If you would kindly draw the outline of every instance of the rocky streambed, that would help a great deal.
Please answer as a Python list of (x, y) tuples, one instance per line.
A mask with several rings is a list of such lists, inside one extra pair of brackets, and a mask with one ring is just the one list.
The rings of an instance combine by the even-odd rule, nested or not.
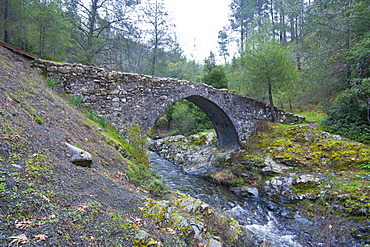
[[(158, 158), (152, 158), (158, 170), (171, 186), (194, 197), (207, 202), (223, 211), (231, 214), (246, 231), (252, 232), (259, 243), (267, 243), (274, 246), (365, 246), (369, 243), (369, 202), (368, 171), (361, 166), (359, 160), (365, 159), (369, 148), (362, 144), (347, 142), (339, 137), (312, 128), (306, 125), (291, 127), (282, 131), (286, 136), (267, 141), (268, 135), (259, 133), (260, 138), (244, 142), (241, 149), (227, 152), (216, 147), (217, 138), (213, 132), (202, 133), (188, 137), (176, 136), (154, 140), (152, 147), (161, 157), (174, 163), (169, 168), (165, 161)], [(335, 161), (333, 152), (341, 148), (341, 162)], [(275, 126), (270, 126), (270, 132), (278, 132)], [(200, 186), (199, 178), (205, 183)], [(181, 175), (173, 175), (172, 170)], [(278, 133), (271, 133), (276, 137)], [(343, 142), (345, 146), (338, 145)], [(319, 150), (318, 145), (323, 146)]]

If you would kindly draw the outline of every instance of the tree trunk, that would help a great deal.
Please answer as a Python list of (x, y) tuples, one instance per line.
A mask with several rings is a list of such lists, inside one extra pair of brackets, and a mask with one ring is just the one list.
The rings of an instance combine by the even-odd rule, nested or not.
[(5, 0), (4, 7), (4, 14), (3, 18), (4, 24), (4, 32), (3, 30), (4, 42), (6, 43), (10, 43), (9, 29), (8, 25), (9, 25), (8, 15), (9, 17), (9, 1), (7, 0)]
[(269, 78), (268, 85), (268, 89), (269, 101), (270, 107), (271, 117), (271, 121), (274, 122), (276, 121), (275, 115), (274, 102), (273, 104), (272, 92), (270, 79)]
[[(301, 67), (301, 61), (300, 57), (299, 50), (297, 50), (296, 57), (297, 64), (297, 68), (300, 72), (302, 70)], [(298, 20), (296, 20), (295, 27), (296, 34), (295, 35), (296, 39), (294, 40), (297, 42), (295, 42), (298, 48), (299, 41), (298, 24)]]

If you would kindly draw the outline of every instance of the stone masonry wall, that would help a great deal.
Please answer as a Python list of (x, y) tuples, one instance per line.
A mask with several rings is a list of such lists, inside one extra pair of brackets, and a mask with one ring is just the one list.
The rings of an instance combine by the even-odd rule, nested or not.
[[(128, 73), (109, 71), (99, 68), (77, 64), (58, 63), (40, 60), (34, 60), (33, 66), (46, 76), (58, 78), (67, 94), (82, 96), (84, 105), (89, 108), (94, 109), (107, 119), (116, 127), (121, 130), (126, 126), (138, 124), (143, 132), (147, 132), (166, 108), (178, 101), (185, 98), (199, 106), (208, 116), (213, 123), (222, 146), (237, 146), (239, 141), (248, 138), (253, 132), (257, 120), (271, 118), (268, 105), (252, 99), (231, 93), (224, 89), (217, 89), (205, 84), (170, 78), (164, 78)], [(291, 124), (303, 122), (303, 118), (276, 108), (276, 117), (278, 121)]]

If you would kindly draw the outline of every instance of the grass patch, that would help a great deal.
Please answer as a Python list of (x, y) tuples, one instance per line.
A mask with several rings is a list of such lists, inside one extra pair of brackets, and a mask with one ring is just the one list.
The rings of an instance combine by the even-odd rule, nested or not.
[(80, 107), (82, 103), (83, 99), (80, 95), (73, 95), (69, 98), (68, 103), (68, 104), (72, 106), (76, 106)]
[(56, 87), (60, 82), (59, 81), (59, 80), (53, 77), (47, 77), (46, 80), (46, 85), (52, 88)]
[[(87, 118), (92, 121), (97, 123), (102, 127), (106, 129), (107, 129), (109, 125), (109, 121), (105, 118), (99, 116), (97, 112), (93, 111), (89, 111), (87, 114)], [(113, 129), (115, 129), (114, 127)]]
[(319, 123), (325, 118), (326, 118), (326, 114), (324, 112), (316, 110), (317, 111), (302, 111), (294, 112), (294, 114), (304, 117), (308, 121), (313, 121)]

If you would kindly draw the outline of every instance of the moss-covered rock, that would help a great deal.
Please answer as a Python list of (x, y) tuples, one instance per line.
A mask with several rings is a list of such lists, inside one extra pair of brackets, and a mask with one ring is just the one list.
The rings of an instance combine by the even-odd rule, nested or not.
[[(157, 201), (149, 198), (142, 209), (144, 215), (154, 220), (155, 224), (165, 229), (173, 229), (173, 231), (180, 240), (184, 241), (188, 244), (194, 243), (195, 239), (201, 244), (217, 244), (212, 240), (219, 239), (219, 243), (224, 243), (235, 244), (241, 235), (241, 226), (234, 220), (227, 216), (223, 215), (204, 202), (179, 192), (173, 192), (176, 196), (168, 200)], [(225, 230), (225, 224), (227, 224), (227, 229)], [(214, 236), (218, 233), (219, 237)]]

